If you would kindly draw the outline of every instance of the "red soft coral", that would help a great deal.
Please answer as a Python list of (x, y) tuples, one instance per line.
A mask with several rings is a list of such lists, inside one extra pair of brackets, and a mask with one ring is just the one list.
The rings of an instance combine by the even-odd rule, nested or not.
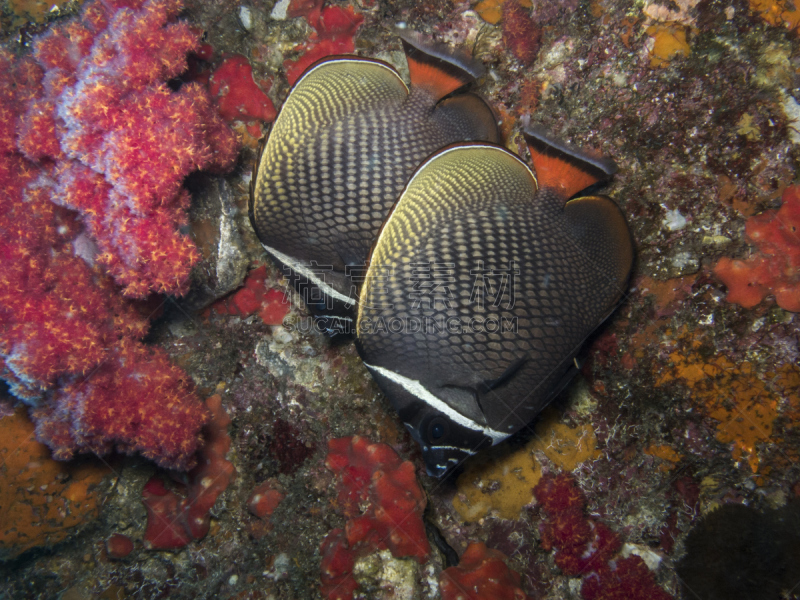
[(575, 509), (582, 513), (585, 507), (585, 497), (573, 478), (564, 472), (556, 475), (548, 474), (541, 478), (534, 489), (534, 493), (542, 509), (550, 513), (555, 513)]
[(91, 3), (85, 6), (81, 21), (71, 21), (55, 27), (34, 42), (34, 55), (44, 73), (39, 83), (43, 95), (30, 103), (19, 125), (19, 149), (31, 160), (58, 159), (58, 171), (74, 171), (78, 164), (89, 169), (106, 182), (103, 190), (95, 184), (90, 205), (71, 201), (72, 188), (58, 189), (54, 200), (82, 213), (99, 252), (99, 260), (131, 297), (143, 298), (150, 292), (181, 294), (187, 292), (189, 272), (200, 256), (191, 240), (182, 233), (188, 198), (181, 184), (188, 173), (201, 169), (221, 170), (230, 166), (238, 153), (235, 137), (219, 117), (205, 88), (190, 83), (173, 92), (165, 84), (186, 69), (186, 54), (198, 47), (198, 34), (186, 23), (175, 19), (182, 3), (172, 0), (150, 0), (146, 2), (130, 2), (115, 12), (109, 4)]
[[(77, 452), (92, 452), (101, 456), (114, 448), (127, 453), (139, 452), (144, 456), (165, 465), (185, 468), (192, 465), (200, 439), (199, 433), (208, 415), (196, 400), (189, 378), (182, 370), (171, 364), (163, 350), (147, 347), (131, 341), (124, 341), (112, 349), (88, 376), (74, 376), (67, 379), (30, 413), (36, 424), (37, 438), (48, 443), (57, 459), (69, 459)], [(156, 389), (158, 394), (158, 410), (153, 409), (152, 393)]]
[(189, 272), (199, 254), (183, 232), (189, 198), (181, 183), (189, 172), (199, 169), (222, 170), (232, 165), (237, 153), (235, 137), (220, 118), (206, 92), (194, 83), (172, 92), (165, 83), (185, 69), (186, 53), (197, 46), (197, 33), (176, 18), (182, 4), (177, 0), (106, 0), (86, 3), (79, 18), (59, 23), (33, 42), (33, 56), (16, 59), (0, 48), (0, 255), (0, 373), (16, 396), (32, 405), (38, 439), (48, 444), (59, 459), (87, 451), (103, 454), (113, 449), (140, 453), (169, 468), (191, 468), (207, 413), (185, 372), (170, 364), (164, 352), (140, 344), (150, 324), (136, 304), (120, 295), (119, 283), (127, 295), (142, 299), (152, 292), (181, 293), (187, 290)]

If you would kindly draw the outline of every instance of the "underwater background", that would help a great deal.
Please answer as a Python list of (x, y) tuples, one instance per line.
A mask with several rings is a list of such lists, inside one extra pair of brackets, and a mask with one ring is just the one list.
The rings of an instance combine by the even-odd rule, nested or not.
[[(0, 57), (0, 434), (0, 598), (468, 599), (800, 598), (800, 331), (800, 187), (796, 187), (800, 138), (800, 10), (787, 0), (588, 0), (377, 1), (181, 2), (177, 0), (60, 2), (3, 0)], [(352, 54), (384, 60), (409, 77), (397, 25), (472, 54), (488, 71), (473, 87), (493, 108), (508, 148), (529, 161), (522, 127), (540, 124), (555, 138), (612, 158), (620, 168), (605, 190), (626, 216), (637, 252), (629, 289), (617, 311), (588, 342), (579, 375), (528, 428), (470, 460), (458, 475), (440, 481), (426, 475), (421, 453), (348, 340), (332, 341), (316, 329), (300, 297), (263, 250), (248, 220), (248, 195), (259, 143), (303, 70), (325, 55)]]

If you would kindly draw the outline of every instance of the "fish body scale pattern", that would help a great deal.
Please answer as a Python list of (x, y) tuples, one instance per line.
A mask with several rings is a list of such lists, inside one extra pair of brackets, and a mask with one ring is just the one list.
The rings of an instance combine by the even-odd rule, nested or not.
[(414, 169), (438, 148), (470, 135), (469, 125), (436, 118), (433, 98), (421, 91), (410, 93), (393, 71), (372, 61), (346, 61), (341, 64), (331, 63), (300, 81), (291, 94), (268, 141), (259, 171), (255, 194), (254, 218), (260, 239), (268, 246), (301, 261), (314, 261), (343, 272), (347, 265), (363, 265), (375, 236)]
[[(402, 364), (402, 375), (421, 381), (427, 388), (470, 387), (475, 390), (489, 426), (502, 431), (515, 432), (541, 410), (579, 347), (617, 300), (620, 285), (611, 266), (589, 239), (576, 239), (563, 209), (563, 202), (548, 190), (537, 191), (534, 176), (518, 159), (495, 147), (468, 147), (445, 152), (428, 163), (414, 177), (383, 230), (374, 251), (359, 314), (359, 339), (367, 362), (388, 368)], [(373, 333), (378, 323), (413, 317), (422, 322), (452, 324), (452, 331), (425, 328), (419, 333)], [(478, 384), (499, 378), (511, 363), (527, 357), (517, 376), (501, 389), (487, 390)], [(419, 265), (437, 265), (437, 279), (426, 287), (438, 289), (432, 298), (419, 295), (421, 275), (430, 275)], [(478, 325), (488, 321), (501, 324), (498, 329)], [(505, 331), (502, 323), (516, 324)], [(501, 283), (504, 271), (507, 275), (505, 286)]]

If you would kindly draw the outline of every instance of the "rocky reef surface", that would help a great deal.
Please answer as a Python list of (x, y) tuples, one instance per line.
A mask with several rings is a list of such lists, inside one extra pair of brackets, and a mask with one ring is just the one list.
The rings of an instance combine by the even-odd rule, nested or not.
[[(60, 206), (36, 217), (47, 220), (45, 246), (74, 259), (69, 236), (84, 229), (111, 248), (80, 279), (103, 303), (103, 342), (133, 374), (137, 388), (91, 377), (104, 355), (81, 354), (103, 407), (125, 398), (125, 419), (109, 408), (91, 420), (66, 399), (78, 368), (71, 364), (26, 380), (42, 397), (26, 402), (61, 428), (62, 438), (39, 431), (9, 389), (0, 403), (0, 599), (181, 598), (295, 599), (342, 598), (531, 598), (535, 599), (738, 598), (735, 582), (766, 581), (747, 590), (751, 598), (800, 598), (800, 466), (800, 188), (796, 187), (800, 142), (800, 11), (786, 0), (535, 0), (427, 1), (391, 0), (242, 2), (192, 0), (184, 4), (150, 1), (169, 12), (180, 62), (165, 67), (153, 99), (130, 103), (129, 114), (147, 114), (143, 104), (185, 89), (177, 117), (199, 127), (197, 103), (213, 102), (220, 117), (206, 115), (230, 155), (232, 146), (219, 118), (236, 134), (241, 151), (230, 173), (195, 172), (214, 163), (195, 134), (172, 177), (170, 224), (143, 225), (128, 235), (92, 226), (93, 206)], [(638, 250), (630, 289), (619, 309), (589, 342), (581, 374), (528, 429), (470, 461), (458, 476), (441, 481), (426, 476), (417, 447), (347, 341), (335, 343), (316, 330), (301, 300), (261, 248), (247, 219), (247, 197), (257, 145), (302, 70), (322, 55), (351, 53), (383, 59), (407, 75), (397, 25), (467, 48), (488, 68), (475, 90), (493, 105), (510, 149), (526, 157), (522, 125), (541, 124), (557, 138), (610, 155), (620, 167), (607, 192), (625, 212)], [(7, 147), (26, 139), (25, 150), (10, 150), (19, 178), (2, 171), (0, 180), (33, 186), (33, 170), (59, 181), (58, 161), (86, 174), (76, 161), (97, 159), (89, 138), (80, 138), (83, 159), (68, 153), (61, 129), (44, 138), (35, 113), (19, 99), (19, 118), (30, 127), (0, 132)], [(39, 37), (82, 16), (80, 4), (3, 0), (1, 20), (4, 64), (27, 65)], [(5, 291), (0, 352), (7, 361), (11, 325), (30, 319), (24, 302), (55, 315), (54, 306)], [(111, 432), (137, 412), (186, 444)], [(154, 168), (167, 159), (169, 103), (163, 103), (147, 143), (161, 144)], [(181, 249), (180, 281), (171, 281), (158, 264), (159, 241)], [(165, 422), (163, 398), (174, 398), (193, 419)], [(147, 267), (128, 261), (130, 240), (147, 240)], [(139, 376), (156, 356), (162, 389)], [(49, 458), (56, 448), (92, 452), (62, 463)], [(50, 77), (35, 101), (54, 103)], [(97, 128), (112, 130), (95, 102)], [(183, 237), (158, 238), (158, 232), (177, 228)], [(96, 437), (74, 438), (91, 423)], [(156, 466), (161, 446), (174, 450)], [(110, 13), (128, 4), (108, 1)]]

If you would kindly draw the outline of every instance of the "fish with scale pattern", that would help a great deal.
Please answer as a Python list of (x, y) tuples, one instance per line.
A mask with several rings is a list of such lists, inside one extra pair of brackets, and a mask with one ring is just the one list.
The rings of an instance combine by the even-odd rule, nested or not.
[(251, 186), (250, 217), (255, 230), (266, 251), (287, 269), (290, 278), (313, 313), (323, 318), (323, 324), (332, 333), (347, 330), (354, 317), (358, 286), (365, 273), (367, 256), (377, 233), (404, 186), (418, 165), (434, 152), (451, 143), (474, 140), (499, 142), (497, 124), (491, 109), (475, 93), (457, 93), (483, 73), (482, 65), (445, 47), (426, 43), (417, 34), (405, 33), (401, 37), (408, 61), (411, 84), (408, 88), (394, 68), (380, 61), (352, 56), (329, 57), (311, 66), (295, 84), (280, 112), (259, 159)]
[(537, 175), (519, 157), (498, 146), (484, 143), (458, 144), (442, 150), (422, 164), (410, 180), (383, 227), (372, 252), (357, 314), (357, 347), (365, 363), (420, 446), (429, 474), (441, 477), (484, 446), (500, 442), (529, 423), (577, 372), (576, 356), (587, 337), (615, 309), (626, 288), (633, 260), (633, 245), (626, 221), (616, 204), (606, 197), (579, 193), (607, 179), (617, 167), (610, 160), (598, 159), (551, 140), (539, 130), (527, 129), (526, 136)]

